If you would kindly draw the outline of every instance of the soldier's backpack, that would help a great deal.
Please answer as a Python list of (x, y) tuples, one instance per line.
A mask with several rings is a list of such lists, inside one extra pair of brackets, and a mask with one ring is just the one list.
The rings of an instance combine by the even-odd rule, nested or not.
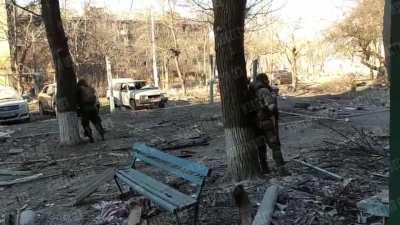
[(80, 102), (83, 104), (96, 104), (96, 93), (94, 88), (87, 86), (82, 86), (79, 88), (80, 94)]

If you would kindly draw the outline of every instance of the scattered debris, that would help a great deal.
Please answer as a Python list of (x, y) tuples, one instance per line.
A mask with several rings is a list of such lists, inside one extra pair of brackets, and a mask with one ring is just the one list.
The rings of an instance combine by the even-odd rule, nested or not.
[(25, 151), (23, 150), (25, 149), (19, 148), (13, 148), (9, 150), (9, 154), (19, 154)]
[(35, 223), (35, 217), (36, 215), (34, 211), (32, 210), (27, 209), (22, 211), (19, 216), (19, 225), (34, 225)]
[(142, 207), (138, 206), (135, 206), (130, 212), (128, 218), (128, 225), (140, 225), (141, 223), (142, 211)]
[(301, 102), (297, 102), (294, 104), (294, 108), (305, 109), (306, 109), (312, 105), (309, 103)]
[(96, 217), (96, 224), (105, 224), (103, 225), (110, 224), (108, 225), (117, 224), (122, 224), (123, 221), (127, 218), (129, 214), (129, 210), (126, 204), (120, 201), (116, 201), (108, 202), (102, 201), (102, 202), (93, 206), (95, 209), (100, 210), (100, 215)]
[(361, 201), (357, 203), (357, 206), (361, 211), (360, 215), (361, 223), (365, 223), (367, 221), (368, 217), (374, 216), (378, 217), (389, 218), (390, 214), (389, 203), (389, 190), (385, 190), (380, 193), (370, 198), (362, 200)]
[(209, 144), (209, 138), (205, 136), (201, 136), (192, 138), (184, 139), (178, 139), (167, 141), (160, 142), (156, 143), (152, 143), (151, 146), (157, 148), (164, 150), (174, 150), (179, 149), (196, 146), (204, 146)]

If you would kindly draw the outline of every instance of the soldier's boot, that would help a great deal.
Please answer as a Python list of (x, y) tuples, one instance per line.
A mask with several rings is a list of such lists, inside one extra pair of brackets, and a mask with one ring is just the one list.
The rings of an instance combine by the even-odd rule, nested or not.
[(267, 161), (266, 154), (266, 150), (265, 146), (261, 146), (259, 147), (258, 148), (258, 153), (260, 166), (261, 168), (261, 172), (265, 174), (270, 173), (270, 172)]
[(285, 168), (285, 161), (284, 161), (280, 146), (278, 145), (274, 146), (273, 145), (271, 149), (272, 151), (273, 158), (277, 166), (277, 172), (278, 172), (280, 176), (288, 176), (290, 175), (289, 171)]
[(92, 136), (92, 131), (89, 125), (87, 126), (82, 127), (84, 128), (84, 136), (89, 138), (90, 142), (93, 143), (94, 141), (93, 134)]
[(95, 127), (96, 129), (99, 133), (103, 141), (105, 140), (104, 135), (105, 132), (103, 127), (101, 123), (102, 122), (99, 122), (95, 124)]

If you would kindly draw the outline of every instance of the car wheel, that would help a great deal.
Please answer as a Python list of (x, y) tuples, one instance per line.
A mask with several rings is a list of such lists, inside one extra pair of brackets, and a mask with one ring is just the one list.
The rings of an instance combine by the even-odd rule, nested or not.
[(130, 99), (129, 103), (131, 108), (131, 109), (136, 110), (136, 104), (134, 99)]

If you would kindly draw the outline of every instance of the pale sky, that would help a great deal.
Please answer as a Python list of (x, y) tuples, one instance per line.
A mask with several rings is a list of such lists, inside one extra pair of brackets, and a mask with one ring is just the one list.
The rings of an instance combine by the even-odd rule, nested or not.
[[(296, 33), (298, 35), (307, 38), (312, 38), (320, 35), (325, 28), (333, 22), (341, 19), (345, 13), (349, 11), (356, 1), (357, 0), (273, 0), (273, 8), (281, 8), (274, 13), (284, 22), (286, 28), (289, 33), (293, 30), (294, 25), (298, 23), (300, 26)], [(82, 11), (83, 7), (85, 1), (90, 2), (93, 6), (105, 7), (113, 13), (122, 13), (127, 14), (144, 10), (148, 10), (152, 3), (155, 10), (162, 10), (162, 5), (158, 2), (163, 2), (163, 0), (59, 0), (62, 7), (66, 1), (67, 8), (73, 8), (78, 11)], [(187, 1), (183, 0), (177, 0), (178, 4), (178, 10), (185, 13), (190, 13), (190, 8), (185, 6)], [(19, 0), (21, 2), (28, 1), (30, 0)], [(211, 0), (203, 0), (207, 2)]]

